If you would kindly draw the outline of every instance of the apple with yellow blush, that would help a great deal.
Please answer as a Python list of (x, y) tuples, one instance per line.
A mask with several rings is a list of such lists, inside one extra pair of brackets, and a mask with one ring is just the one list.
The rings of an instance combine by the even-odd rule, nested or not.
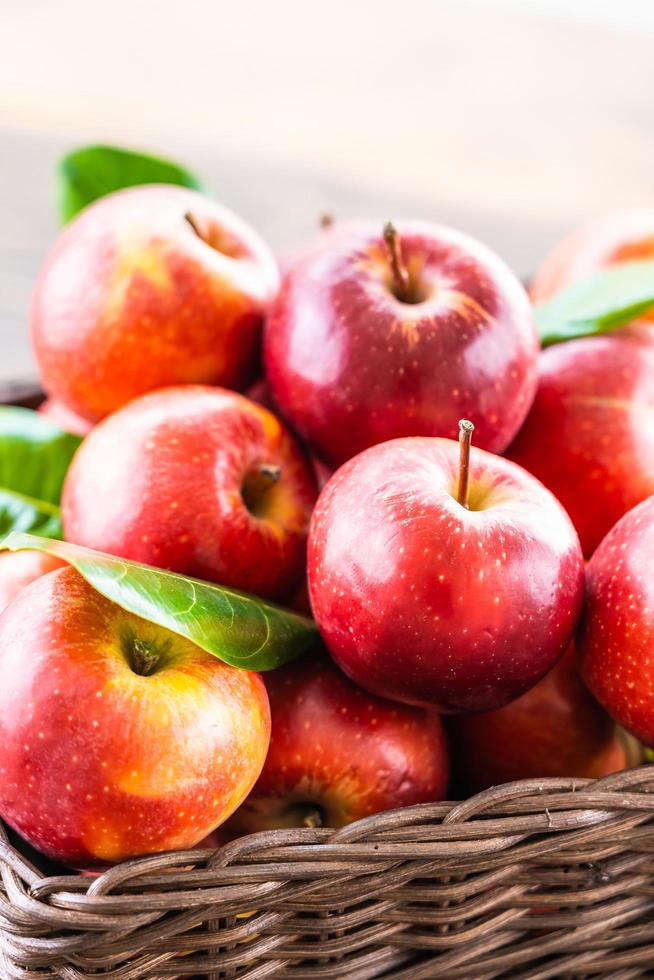
[(19, 593), (0, 618), (0, 816), (43, 854), (67, 865), (87, 868), (155, 852), (192, 847), (214, 830), (241, 804), (256, 781), (265, 760), (270, 734), (269, 703), (260, 675), (226, 665), (190, 641), (125, 611), (96, 592), (74, 569), (68, 567), (46, 574)]
[(34, 290), (31, 318), (32, 341), (42, 383), (47, 394), (83, 418), (95, 422), (147, 391), (176, 384), (199, 383), (244, 389), (258, 372), (260, 335), (265, 316), (278, 287), (278, 269), (272, 253), (252, 228), (233, 212), (193, 190), (171, 185), (146, 185), (110, 193), (83, 210), (63, 231), (45, 260)]

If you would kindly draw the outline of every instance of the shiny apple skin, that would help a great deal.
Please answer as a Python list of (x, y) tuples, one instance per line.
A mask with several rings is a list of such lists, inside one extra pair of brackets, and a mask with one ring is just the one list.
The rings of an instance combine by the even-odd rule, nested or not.
[(326, 826), (340, 826), (384, 810), (443, 799), (449, 782), (449, 752), (442, 722), (437, 713), (371, 696), (351, 681), (324, 655), (305, 658), (264, 676), (273, 718), (269, 753), (258, 781), (248, 798), (224, 828), (234, 835), (281, 827), (301, 826), (313, 817)]
[(387, 251), (378, 226), (347, 224), (324, 236), (322, 247), (314, 247), (286, 273), (265, 330), (264, 358), (269, 387), (281, 412), (319, 458), (334, 468), (369, 446), (397, 437), (415, 435), (456, 436), (458, 420), (466, 416), (477, 426), (477, 445), (495, 451), (503, 451), (517, 432), (531, 404), (536, 386), (538, 345), (531, 307), (521, 284), (499, 258), (479, 242), (449, 228), (421, 222), (405, 222), (398, 225), (404, 258), (412, 279), (426, 298), (420, 303), (401, 303), (393, 293)]
[[(303, 582), (309, 518), (317, 493), (311, 466), (291, 435), (272, 413), (235, 392), (203, 386), (183, 386), (150, 393), (137, 399), (95, 427), (75, 455), (64, 484), (62, 510), (66, 540), (92, 548), (278, 600), (289, 597)], [(281, 476), (264, 498), (259, 516), (254, 515), (243, 500), (242, 489), (246, 475), (264, 463), (281, 467)]]
[(314, 615), (326, 644), (334, 659), (353, 680), (377, 695), (409, 703), (431, 705), (446, 713), (493, 709), (513, 700), (539, 681), (564, 652), (576, 626), (583, 595), (583, 560), (576, 533), (561, 506), (537, 480), (511, 462), (474, 448), (470, 457), (470, 510), (456, 501), (459, 445), (451, 440), (416, 437), (392, 441), (369, 449), (339, 469), (321, 493), (310, 523), (308, 562), (309, 591)]
[(609, 530), (627, 511), (654, 492), (654, 327), (648, 324), (634, 324), (614, 334), (565, 342), (552, 347), (541, 353), (539, 386), (533, 406), (522, 429), (506, 455), (534, 474), (556, 495), (568, 512), (579, 534), (585, 555), (589, 557)]
[[(530, 286), (531, 296), (535, 303), (545, 302), (575, 282), (593, 274), (602, 268), (619, 262), (654, 258), (654, 209), (634, 209), (606, 214), (586, 223), (558, 242), (542, 263)], [(654, 319), (654, 313), (648, 313), (645, 318)]]
[(572, 645), (566, 654), (542, 680), (518, 699), (497, 710), (452, 718), (449, 727), (457, 784), (468, 793), (476, 793), (491, 786), (522, 779), (546, 777), (598, 778), (626, 768), (629, 763), (627, 753), (613, 722), (589, 693), (577, 672), (574, 649)]
[[(229, 667), (189, 641), (127, 613), (94, 591), (72, 568), (64, 568), (45, 575), (22, 591), (0, 618), (0, 815), (35, 847), (53, 859), (75, 867), (88, 867), (144, 854), (193, 846), (226, 819), (247, 795), (262, 769), (269, 741), (270, 717), (266, 690), (259, 674)], [(168, 658), (150, 677), (132, 671), (127, 646), (135, 638)]]
[(93, 427), (93, 423), (77, 415), (62, 403), (47, 397), (36, 410), (46, 417), (64, 431), (70, 433), (83, 437), (87, 435)]
[(33, 551), (26, 551), (10, 552), (0, 552), (0, 612), (6, 607), (19, 592), (33, 581), (50, 571), (65, 566), (65, 562), (51, 555)]
[(601, 543), (588, 565), (585, 609), (579, 636), (580, 665), (583, 678), (594, 695), (614, 719), (628, 731), (647, 745), (654, 747), (654, 585), (654, 497), (650, 497), (625, 515)]
[[(193, 190), (168, 185), (150, 185), (118, 191), (89, 206), (65, 228), (45, 260), (34, 291), (31, 319), (32, 341), (42, 383), (48, 394), (82, 417), (95, 422), (148, 390), (183, 383), (205, 383), (243, 389), (256, 376), (262, 322), (280, 281), (273, 255), (255, 232), (235, 214)], [(190, 213), (201, 232), (215, 243), (214, 247), (198, 236), (184, 216)]]

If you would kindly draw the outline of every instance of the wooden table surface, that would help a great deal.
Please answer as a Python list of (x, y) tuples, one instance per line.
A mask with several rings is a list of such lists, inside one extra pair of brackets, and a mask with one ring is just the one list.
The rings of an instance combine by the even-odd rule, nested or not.
[[(36, 270), (57, 230), (54, 200), (54, 171), (58, 157), (74, 145), (100, 140), (159, 150), (195, 167), (218, 198), (251, 220), (278, 251), (312, 234), (318, 215), (328, 209), (339, 216), (424, 217), (460, 226), (495, 247), (522, 276), (532, 269), (551, 242), (572, 224), (599, 211), (652, 203), (654, 144), (653, 58), (654, 4), (628, 0), (617, 5), (506, 0), (402, 0), (334, 0), (320, 8), (303, 0), (265, 2), (114, 0), (109, 9), (78, 0), (24, 0), (4, 8), (0, 43), (0, 378), (34, 374), (25, 329), (30, 292)], [(600, 11), (611, 6), (612, 24)]]

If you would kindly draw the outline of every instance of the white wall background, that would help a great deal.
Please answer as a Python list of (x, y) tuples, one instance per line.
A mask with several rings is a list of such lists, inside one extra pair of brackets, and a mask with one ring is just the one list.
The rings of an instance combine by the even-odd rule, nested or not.
[(519, 215), (528, 220), (572, 221), (596, 210), (639, 202), (651, 195), (654, 152), (653, 0), (450, 0), (331, 0), (323, 5), (302, 0), (113, 0), (110, 4), (80, 0), (5, 0), (0, 35), (0, 127), (57, 134), (75, 142), (106, 138), (185, 154), (194, 147), (213, 148), (234, 157), (302, 168), (388, 193), (401, 191), (432, 204)]

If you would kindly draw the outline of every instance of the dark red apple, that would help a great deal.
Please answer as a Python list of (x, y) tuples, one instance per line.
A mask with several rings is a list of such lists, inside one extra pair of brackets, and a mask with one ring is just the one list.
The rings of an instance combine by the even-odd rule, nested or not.
[(448, 789), (449, 757), (442, 721), (435, 712), (391, 702), (368, 694), (343, 675), (327, 656), (312, 656), (265, 675), (273, 719), (270, 748), (261, 776), (245, 803), (237, 811), (224, 829), (231, 833), (248, 833), (266, 829), (307, 825), (339, 826), (383, 810), (442, 799)]
[(256, 376), (261, 324), (278, 286), (278, 271), (272, 253), (253, 230), (235, 214), (197, 192), (170, 184), (134, 187), (108, 195), (84, 210), (62, 233), (47, 258), (35, 287), (31, 323), (33, 345), (42, 381), (47, 393), (81, 416), (95, 422), (148, 390), (183, 383), (208, 383), (242, 389)]
[(452, 755), (458, 785), (469, 793), (475, 793), (490, 786), (521, 779), (545, 777), (574, 777), (597, 778), (628, 767), (629, 761), (626, 747), (618, 734), (615, 724), (592, 697), (578, 675), (573, 646), (541, 681), (518, 699), (497, 710), (451, 718)]
[(479, 445), (498, 452), (505, 449), (523, 422), (535, 393), (538, 344), (531, 308), (523, 287), (503, 262), (479, 242), (445, 227), (418, 222), (404, 222), (397, 231), (361, 224), (340, 225), (287, 271), (266, 327), (264, 349), (267, 377), (276, 405), (321, 460), (334, 468), (367, 447), (395, 437), (414, 435), (456, 436), (458, 419), (464, 414), (477, 425)]
[(316, 457), (312, 457), (312, 461), (318, 487), (321, 490), (331, 477), (334, 472)]
[(551, 347), (541, 354), (539, 386), (534, 404), (520, 433), (507, 454), (535, 475), (556, 495), (568, 512), (579, 534), (585, 555), (590, 556), (604, 536), (625, 512), (654, 492), (654, 327), (648, 324), (634, 324), (613, 334), (565, 342)]
[(579, 639), (581, 672), (589, 688), (612, 717), (628, 731), (647, 745), (654, 747), (654, 555), (654, 497), (650, 497), (623, 517), (603, 540), (587, 567), (586, 604)]
[(151, 393), (136, 400), (96, 426), (77, 452), (65, 480), (62, 505), (65, 537), (74, 543), (280, 600), (289, 597), (301, 584), (305, 573), (306, 535), (317, 488), (310, 465), (292, 437), (272, 413), (235, 392), (200, 386), (184, 386)]
[(322, 491), (310, 523), (308, 567), (309, 587), (313, 612), (331, 655), (350, 677), (375, 694), (410, 703), (432, 705), (445, 712), (489, 710), (513, 700), (534, 685), (564, 653), (577, 623), (583, 595), (583, 560), (577, 536), (561, 505), (538, 481), (514, 463), (474, 448), (467, 466), (465, 449), (471, 426), (462, 430), (461, 452), (453, 440), (418, 437), (391, 441), (367, 450), (338, 470)]
[(192, 847), (226, 819), (247, 795), (262, 769), (269, 741), (270, 715), (265, 688), (259, 674), (229, 667), (188, 640), (126, 612), (97, 593), (70, 567), (44, 575), (21, 592), (0, 618), (0, 816), (43, 853), (68, 865), (83, 867), (171, 849)]
[(251, 385), (244, 393), (250, 400), (255, 402), (272, 411), (275, 411), (271, 396), (265, 378), (259, 378), (256, 382)]
[[(530, 287), (531, 296), (536, 303), (547, 301), (574, 282), (589, 276), (606, 266), (625, 261), (650, 259), (654, 258), (654, 209), (643, 208), (606, 214), (591, 221), (574, 231), (558, 243), (548, 255), (534, 277)], [(654, 318), (654, 314), (648, 314), (646, 318)]]
[(0, 613), (20, 591), (33, 581), (48, 572), (65, 565), (63, 561), (51, 555), (34, 551), (24, 551), (10, 552), (0, 552)]

